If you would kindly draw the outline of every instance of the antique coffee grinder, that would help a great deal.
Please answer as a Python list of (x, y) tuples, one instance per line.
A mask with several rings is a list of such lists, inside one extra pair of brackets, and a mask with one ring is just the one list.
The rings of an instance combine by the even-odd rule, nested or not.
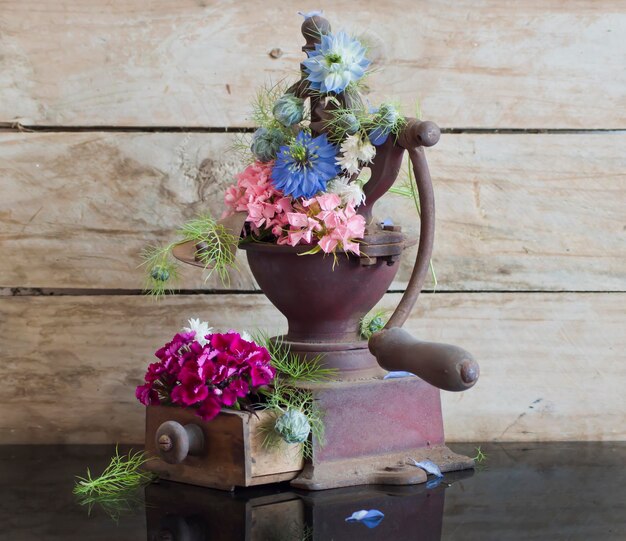
[[(328, 382), (301, 385), (312, 391), (325, 423), (325, 442), (312, 441), (313, 457), (304, 464), (299, 461), (272, 468), (253, 479), (248, 473), (261, 463), (279, 464), (281, 460), (253, 455), (262, 452), (247, 428), (237, 437), (214, 421), (206, 423), (191, 415), (177, 420), (163, 407), (156, 413), (148, 408), (146, 448), (163, 460), (155, 461), (154, 468), (165, 478), (221, 488), (288, 480), (297, 488), (316, 490), (363, 484), (409, 485), (425, 482), (426, 473), (409, 462), (430, 459), (444, 472), (474, 467), (472, 459), (452, 453), (445, 445), (439, 389), (464, 392), (477, 382), (480, 367), (468, 352), (456, 346), (420, 341), (402, 329), (418, 297), (428, 271), (433, 244), (435, 224), (434, 194), (424, 149), (437, 143), (441, 132), (433, 122), (407, 119), (401, 132), (377, 147), (369, 181), (364, 185), (365, 201), (357, 210), (368, 223), (360, 255), (341, 255), (336, 262), (320, 253), (301, 256), (310, 246), (293, 246), (256, 242), (241, 244), (254, 277), (269, 300), (288, 319), (288, 331), (281, 340), (304, 359), (322, 355), (324, 365), (337, 369), (337, 377)], [(396, 276), (403, 251), (414, 243), (395, 226), (381, 225), (373, 216), (374, 203), (387, 192), (397, 178), (405, 150), (412, 164), (420, 201), (420, 234), (416, 261), (406, 291), (384, 328), (365, 341), (359, 336), (359, 321), (379, 302)], [(311, 90), (304, 76), (289, 91), (310, 102), (312, 134), (327, 132), (329, 113), (338, 103), (348, 106), (355, 95), (339, 94), (334, 101), (325, 100)], [(303, 51), (310, 51), (331, 28), (327, 20), (317, 15), (307, 18), (301, 28), (306, 41)], [(220, 456), (242, 446), (235, 460), (243, 461), (240, 477), (232, 476), (219, 464)], [(182, 261), (199, 266), (195, 245), (187, 243), (174, 248), (174, 255)], [(223, 221), (237, 237), (241, 232), (246, 216), (242, 212)], [(387, 371), (407, 371), (419, 377), (383, 379)], [(168, 425), (169, 448), (163, 448), (158, 439), (168, 421), (179, 426)], [(238, 412), (242, 426), (256, 423)], [(215, 475), (206, 473), (213, 467)]]

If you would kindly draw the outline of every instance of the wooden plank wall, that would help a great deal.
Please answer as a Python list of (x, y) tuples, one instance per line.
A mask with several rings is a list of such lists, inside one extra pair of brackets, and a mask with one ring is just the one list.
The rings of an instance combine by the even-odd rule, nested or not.
[[(229, 153), (233, 129), (251, 127), (247, 107), (256, 86), (294, 73), (302, 57), (297, 10), (307, 6), (275, 1), (114, 0), (104, 3), (88, 1), (1, 0), (0, 13), (0, 377), (5, 384), (0, 399), (0, 438), (3, 443), (140, 442), (144, 409), (134, 401), (133, 390), (153, 352), (187, 317), (200, 316), (221, 327), (285, 329), (285, 320), (258, 291), (243, 259), (229, 291), (190, 268), (183, 273), (184, 293), (155, 304), (142, 295), (137, 253), (146, 243), (168, 239), (178, 224), (202, 210), (220, 211), (222, 192), (239, 165)], [(359, 2), (318, 1), (335, 27), (366, 33), (380, 71), (373, 79), (371, 100), (398, 98), (409, 115), (419, 97), (424, 117), (438, 122), (445, 131), (440, 144), (428, 152), (438, 205), (438, 226), (434, 260), (439, 282), (437, 291), (423, 294), (407, 328), (424, 339), (454, 342), (474, 352), (482, 367), (482, 381), (469, 393), (443, 395), (447, 436), (450, 441), (626, 440), (625, 356), (626, 344), (626, 96), (626, 8), (621, 0), (510, 2), (503, 0)], [(376, 209), (416, 233), (414, 212), (406, 202), (388, 195)], [(381, 305), (393, 308), (409, 276), (411, 253)]]

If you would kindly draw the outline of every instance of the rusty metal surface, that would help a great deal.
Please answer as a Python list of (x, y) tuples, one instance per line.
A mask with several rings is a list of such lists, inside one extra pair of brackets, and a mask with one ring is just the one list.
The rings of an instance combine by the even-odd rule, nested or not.
[(443, 444), (444, 438), (439, 390), (415, 376), (397, 379), (373, 379), (339, 385), (334, 382), (318, 385), (312, 390), (317, 403), (324, 413), (325, 433), (325, 444), (314, 441), (313, 465), (326, 461), (399, 452), (404, 450)]
[(382, 298), (398, 271), (398, 263), (388, 265), (382, 261), (372, 266), (364, 267), (359, 264), (359, 259), (338, 254), (336, 262), (331, 255), (325, 257), (322, 253), (300, 256), (281, 246), (251, 243), (241, 246), (246, 250), (249, 266), (259, 285), (270, 301), (287, 317), (289, 325), (287, 339), (304, 342), (351, 342), (359, 340), (358, 328), (360, 319)]
[(289, 483), (292, 487), (311, 491), (330, 490), (338, 488), (361, 485), (377, 485), (400, 486), (421, 484), (426, 482), (427, 476), (424, 471), (410, 464), (409, 459), (418, 461), (429, 460), (438, 465), (442, 473), (470, 469), (474, 468), (474, 463), (471, 458), (453, 453), (445, 444), (427, 447), (410, 448), (399, 452), (366, 457), (353, 458), (324, 462), (320, 464), (307, 464), (301, 474)]

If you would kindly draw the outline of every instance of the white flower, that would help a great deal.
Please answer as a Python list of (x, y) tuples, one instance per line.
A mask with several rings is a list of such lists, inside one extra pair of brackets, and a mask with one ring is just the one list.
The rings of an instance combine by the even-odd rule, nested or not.
[(252, 337), (250, 333), (244, 330), (240, 334), (241, 338), (246, 341), (250, 342), (254, 342)]
[(185, 332), (195, 332), (195, 340), (203, 346), (208, 343), (205, 337), (213, 332), (213, 328), (208, 326), (210, 325), (206, 322), (197, 319), (192, 318), (188, 320), (189, 327), (184, 327), (183, 330)]
[(371, 162), (375, 155), (376, 151), (375, 147), (367, 139), (363, 141), (358, 133), (354, 135), (350, 135), (342, 142), (340, 149), (342, 156), (338, 157), (336, 161), (337, 165), (341, 166), (349, 175), (359, 172), (359, 162), (367, 163)]
[(356, 207), (365, 202), (365, 195), (362, 189), (361, 184), (357, 181), (351, 183), (347, 177), (337, 177), (329, 182), (327, 186), (327, 192), (338, 195), (341, 199), (343, 204)]

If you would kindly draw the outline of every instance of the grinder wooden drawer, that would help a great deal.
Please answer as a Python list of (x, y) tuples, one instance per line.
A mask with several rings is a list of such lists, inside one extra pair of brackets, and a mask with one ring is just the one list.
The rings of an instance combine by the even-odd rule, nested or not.
[[(280, 445), (268, 449), (261, 446), (265, 436), (262, 427), (273, 424), (274, 414), (267, 411), (257, 411), (255, 415), (247, 412), (225, 411), (209, 422), (202, 421), (193, 411), (175, 407), (161, 406), (148, 406), (146, 414), (146, 453), (153, 458), (146, 465), (147, 469), (155, 472), (164, 479), (232, 491), (237, 486), (249, 486), (291, 480), (299, 474), (304, 465), (298, 445), (290, 445), (281, 441)], [(166, 455), (156, 441), (159, 428), (168, 421), (178, 422), (177, 432), (186, 437), (183, 428), (188, 425), (195, 425), (194, 429), (203, 441), (195, 455), (189, 452), (180, 463), (169, 463), (162, 458)], [(173, 437), (172, 445), (184, 448), (185, 442)]]

